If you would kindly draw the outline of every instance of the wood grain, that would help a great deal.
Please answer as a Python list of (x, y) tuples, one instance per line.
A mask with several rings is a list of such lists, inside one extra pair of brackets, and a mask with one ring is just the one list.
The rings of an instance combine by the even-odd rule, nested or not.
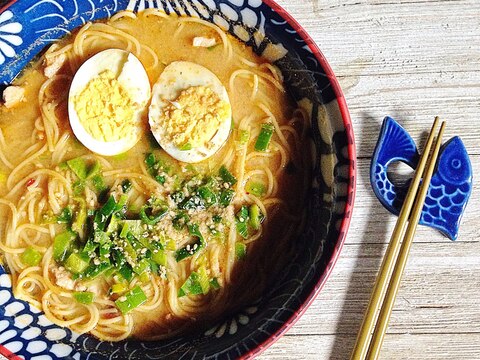
[[(434, 115), (439, 115), (448, 122), (446, 137), (460, 135), (471, 156), (474, 174), (480, 173), (480, 40), (480, 1), (344, 0), (277, 1), (292, 14), (315, 40), (333, 68), (344, 91), (354, 126), (358, 156), (357, 196), (353, 218), (345, 246), (330, 279), (313, 304), (293, 328), (258, 359), (349, 359), (376, 274), (396, 219), (385, 210), (374, 197), (369, 180), (370, 161), (383, 117), (389, 115), (400, 121), (422, 148)], [(480, 359), (480, 224), (479, 185), (474, 183), (474, 191), (463, 220), (458, 241), (452, 242), (430, 228), (419, 227), (381, 354), (381, 359)]]

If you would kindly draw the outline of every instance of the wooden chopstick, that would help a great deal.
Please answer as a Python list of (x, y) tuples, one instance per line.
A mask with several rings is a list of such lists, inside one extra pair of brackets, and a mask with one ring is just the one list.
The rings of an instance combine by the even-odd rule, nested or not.
[(361, 329), (359, 333), (351, 360), (361, 360), (365, 359), (372, 339), (372, 334), (375, 327), (375, 322), (385, 297), (388, 283), (391, 277), (400, 247), (400, 241), (405, 233), (409, 217), (426, 164), (432, 146), (439, 120), (437, 116), (435, 120), (429, 135), (424, 152), (421, 157), (414, 176), (398, 218), (378, 274), (362, 325)]
[(379, 316), (374, 332), (367, 356), (367, 359), (374, 360), (378, 358), (379, 354), (387, 328), (390, 317), (406, 264), (411, 246), (418, 223), (420, 219), (425, 200), (431, 180), (436, 164), (442, 142), (442, 138), (446, 123), (443, 122), (432, 154), (416, 200), (400, 250), (398, 257)]

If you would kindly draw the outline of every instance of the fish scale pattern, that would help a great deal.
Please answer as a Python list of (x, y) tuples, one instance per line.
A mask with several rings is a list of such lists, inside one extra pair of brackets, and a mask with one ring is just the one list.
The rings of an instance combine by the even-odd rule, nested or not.
[[(345, 129), (342, 118), (330, 119), (339, 123), (334, 126), (336, 130), (329, 141), (320, 135), (319, 108), (337, 99), (332, 83), (319, 61), (312, 40), (299, 28), (294, 28), (288, 14), (278, 7), (273, 9), (268, 0), (83, 0), (22, 0), (15, 2), (0, 15), (0, 63), (3, 58), (4, 66), (0, 67), (0, 83), (9, 84), (27, 63), (47, 45), (87, 22), (111, 16), (115, 12), (126, 9), (137, 11), (150, 8), (159, 8), (168, 13), (198, 17), (216, 24), (254, 49), (260, 55), (271, 45), (284, 50), (284, 56), (275, 62), (281, 70), (291, 94), (296, 100), (307, 99), (313, 104), (312, 127), (317, 148), (314, 175), (315, 180), (310, 194), (308, 207), (311, 219), (303, 235), (297, 240), (298, 252), (276, 283), (262, 299), (208, 330), (197, 334), (153, 343), (129, 340), (120, 343), (102, 342), (90, 336), (76, 334), (50, 323), (43, 314), (26, 303), (13, 297), (8, 276), (0, 266), (0, 301), (14, 309), (21, 309), (17, 313), (0, 310), (0, 344), (10, 352), (27, 359), (43, 360), (58, 359), (170, 359), (174, 358), (193, 359), (223, 359), (236, 358), (260, 347), (279, 336), (300, 316), (299, 307), (308, 302), (325, 281), (346, 233), (339, 231), (343, 220), (352, 215), (343, 211), (347, 200), (352, 199), (354, 179), (349, 178), (349, 169), (354, 167), (354, 160), (344, 155), (353, 142), (352, 128)], [(335, 179), (324, 179), (321, 169), (322, 156), (330, 157), (335, 153)]]
[[(457, 238), (461, 219), (469, 199), (472, 189), (472, 169), (470, 159), (463, 143), (459, 137), (454, 137), (448, 141), (441, 147), (437, 166), (432, 177), (425, 201), (419, 224), (432, 227), (440, 231), (452, 240)], [(415, 143), (408, 133), (392, 118), (386, 117), (383, 123), (379, 138), (372, 159), (370, 177), (373, 189), (377, 197), (387, 210), (397, 215), (399, 214), (411, 181), (401, 186), (396, 186), (389, 178), (387, 173), (389, 165), (396, 161), (401, 161), (413, 168), (417, 166), (419, 155)]]

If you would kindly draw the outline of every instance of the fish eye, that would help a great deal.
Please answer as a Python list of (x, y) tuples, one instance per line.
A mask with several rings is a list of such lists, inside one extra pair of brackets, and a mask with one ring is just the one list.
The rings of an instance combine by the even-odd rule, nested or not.
[(451, 163), (452, 167), (455, 169), (460, 169), (461, 165), (461, 161), (458, 159), (453, 159)]

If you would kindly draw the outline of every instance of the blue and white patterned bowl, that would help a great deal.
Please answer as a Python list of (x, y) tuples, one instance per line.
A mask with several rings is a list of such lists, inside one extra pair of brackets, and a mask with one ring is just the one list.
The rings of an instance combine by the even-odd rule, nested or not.
[[(66, 359), (209, 359), (251, 358), (260, 353), (294, 324), (322, 288), (334, 265), (344, 241), (352, 212), (355, 189), (355, 151), (352, 127), (344, 98), (333, 72), (313, 41), (290, 15), (271, 0), (17, 0), (0, 7), (0, 83), (8, 84), (28, 62), (50, 43), (88, 21), (105, 18), (123, 9), (140, 10), (153, 7), (162, 8), (165, 12), (198, 17), (217, 24), (253, 48), (258, 54), (262, 54), (269, 43), (283, 46), (288, 52), (275, 63), (282, 70), (288, 90), (295, 100), (308, 99), (312, 106), (312, 136), (316, 146), (315, 166), (308, 201), (309, 219), (303, 236), (295, 240), (297, 254), (289, 266), (275, 281), (274, 286), (255, 303), (209, 330), (164, 341), (148, 342), (128, 340), (117, 343), (102, 342), (88, 335), (79, 335), (50, 323), (43, 314), (28, 304), (13, 297), (10, 278), (0, 266), (0, 353), (11, 359), (21, 358), (35, 360)], [(240, 26), (248, 31), (238, 31)]]

